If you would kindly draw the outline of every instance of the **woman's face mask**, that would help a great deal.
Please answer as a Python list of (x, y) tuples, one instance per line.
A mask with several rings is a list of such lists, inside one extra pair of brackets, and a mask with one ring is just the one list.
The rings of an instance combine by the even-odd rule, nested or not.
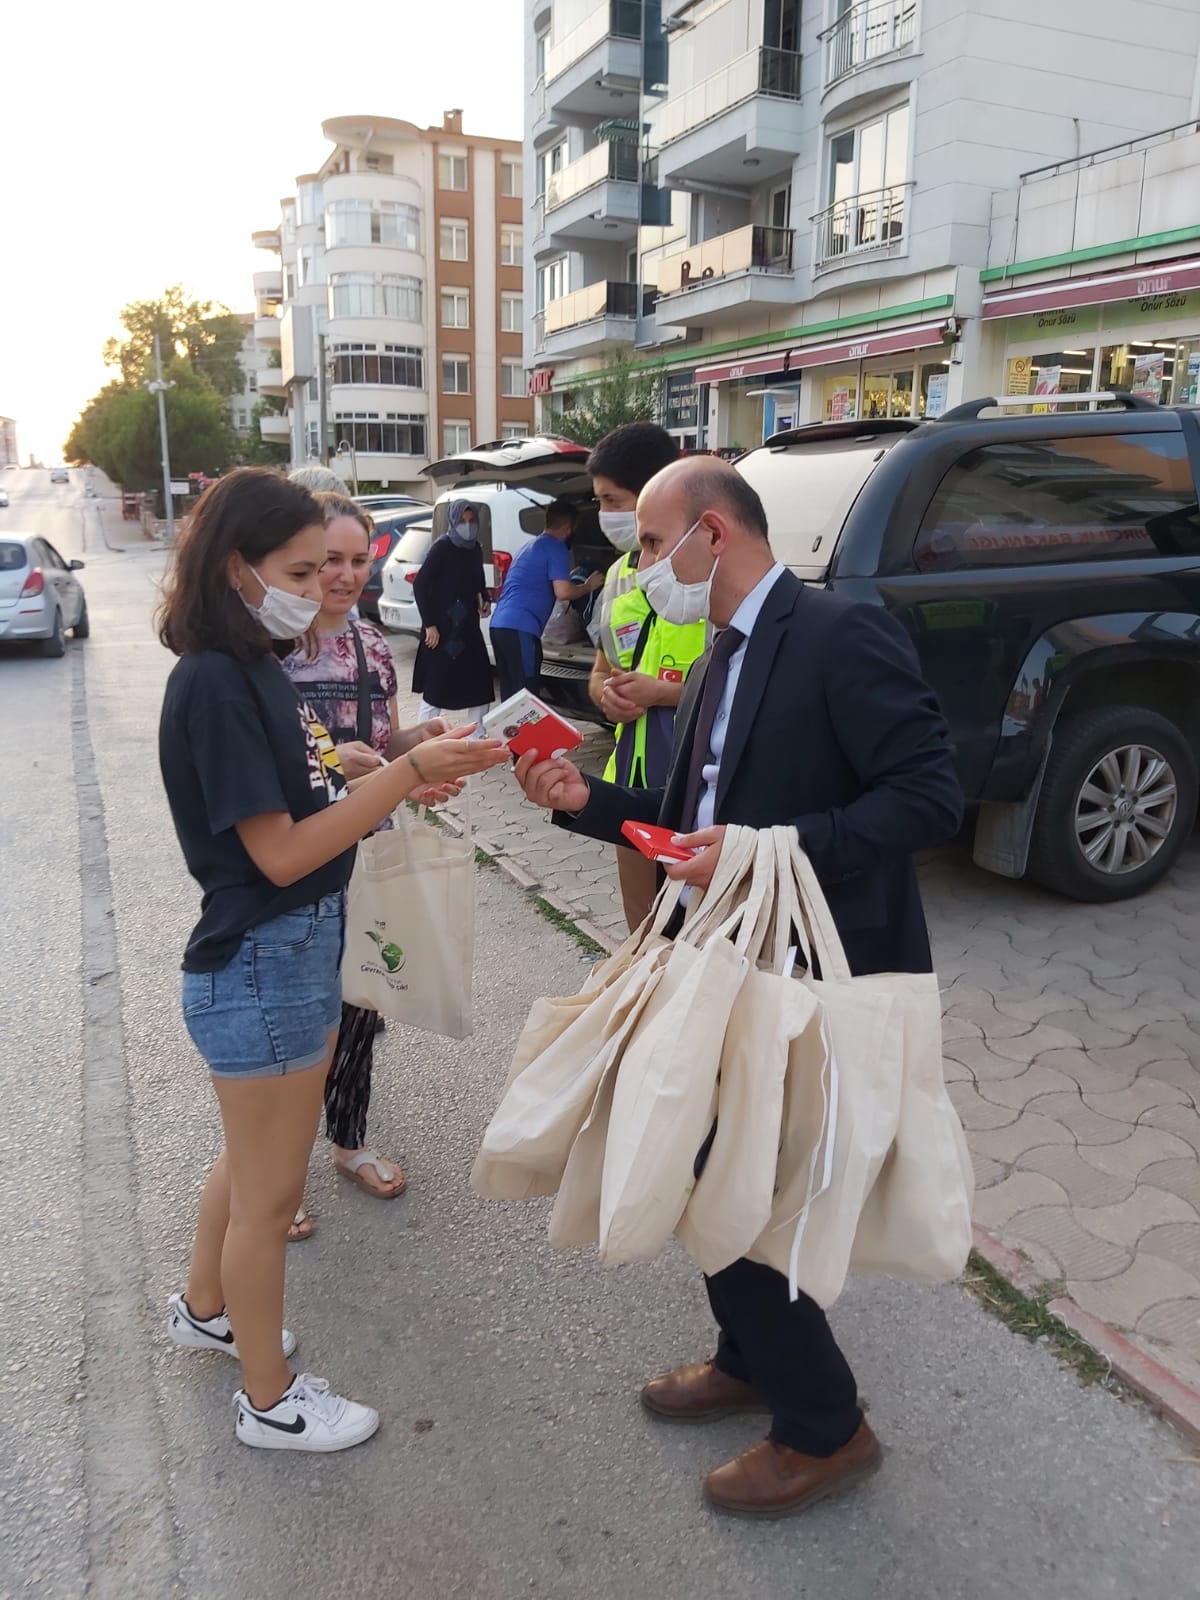
[(655, 612), (663, 621), (680, 627), (708, 619), (710, 614), (712, 586), (720, 559), (716, 558), (707, 579), (700, 582), (685, 583), (677, 577), (672, 559), (701, 524), (702, 519), (697, 520), (669, 554), (647, 568), (639, 570), (637, 577), (638, 584)]

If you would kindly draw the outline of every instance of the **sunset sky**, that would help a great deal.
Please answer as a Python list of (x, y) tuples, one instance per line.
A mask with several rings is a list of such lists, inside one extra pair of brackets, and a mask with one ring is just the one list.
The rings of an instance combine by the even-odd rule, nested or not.
[(522, 0), (360, 0), (342, 7), (302, 0), (279, 6), (211, 0), (202, 5), (42, 2), (5, 8), (0, 136), (5, 157), (0, 199), (0, 414), (16, 417), (21, 455), (54, 463), (75, 416), (107, 378), (100, 351), (126, 301), (155, 296), (171, 282), (240, 310), (252, 310), (251, 274), (271, 264), (250, 247), (250, 231), (278, 223), (278, 199), (292, 191), (295, 176), (316, 169), (328, 151), (320, 124), (331, 116), (370, 113), (439, 125), (445, 108), (463, 107), (465, 131), (519, 138), (523, 130)]

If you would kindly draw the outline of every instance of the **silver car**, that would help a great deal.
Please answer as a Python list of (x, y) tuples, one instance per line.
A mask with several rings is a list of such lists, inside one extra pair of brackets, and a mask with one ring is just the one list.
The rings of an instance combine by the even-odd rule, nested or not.
[(90, 630), (87, 604), (82, 585), (75, 575), (85, 564), (79, 560), (65, 561), (48, 541), (38, 535), (0, 533), (0, 643), (41, 641), (43, 655), (63, 656), (66, 646), (65, 635), (68, 628), (76, 639), (87, 639)]

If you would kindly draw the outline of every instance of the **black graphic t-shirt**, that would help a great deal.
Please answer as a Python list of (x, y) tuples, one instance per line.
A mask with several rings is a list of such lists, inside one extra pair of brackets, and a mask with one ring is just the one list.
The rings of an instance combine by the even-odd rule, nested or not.
[(159, 729), (160, 764), (175, 827), (188, 868), (203, 890), (202, 911), (185, 951), (184, 971), (215, 971), (229, 964), (247, 929), (345, 888), (356, 855), (352, 848), (310, 875), (283, 889), (271, 883), (253, 863), (236, 833), (236, 823), (261, 814), (286, 811), (297, 822), (339, 800), (345, 792), (345, 779), (333, 743), (311, 709), (297, 693), (274, 655), (243, 666), (224, 653), (214, 651), (181, 657), (167, 681)]

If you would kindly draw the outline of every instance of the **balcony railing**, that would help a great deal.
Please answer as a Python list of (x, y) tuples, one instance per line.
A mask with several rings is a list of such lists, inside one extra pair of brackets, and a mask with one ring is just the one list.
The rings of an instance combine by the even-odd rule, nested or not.
[(634, 283), (601, 281), (547, 303), (543, 313), (545, 336), (608, 316), (634, 320), (638, 314), (638, 287)]
[(746, 53), (678, 97), (672, 94), (665, 103), (662, 114), (660, 143), (667, 145), (728, 110), (759, 95), (794, 100), (800, 99), (800, 53), (775, 48), (762, 47)]
[(547, 178), (545, 198), (546, 211), (550, 212), (570, 199), (607, 180), (637, 182), (639, 174), (639, 151), (634, 144), (604, 141), (587, 154)]
[(548, 46), (545, 59), (545, 81), (550, 83), (607, 37), (641, 40), (642, 34), (642, 0), (605, 0), (592, 13), (561, 39)]
[(914, 41), (916, 0), (858, 0), (820, 36), (826, 44), (825, 87), (829, 87), (873, 61), (899, 50)]
[(909, 192), (914, 185), (904, 184), (840, 199), (812, 218), (816, 240), (816, 264), (818, 268), (839, 264), (854, 256), (894, 248), (903, 242), (908, 225)]
[(663, 258), (658, 262), (658, 292), (660, 296), (673, 294), (708, 281), (751, 270), (768, 272), (789, 273), (793, 267), (794, 232), (790, 229), (758, 226), (748, 226)]

